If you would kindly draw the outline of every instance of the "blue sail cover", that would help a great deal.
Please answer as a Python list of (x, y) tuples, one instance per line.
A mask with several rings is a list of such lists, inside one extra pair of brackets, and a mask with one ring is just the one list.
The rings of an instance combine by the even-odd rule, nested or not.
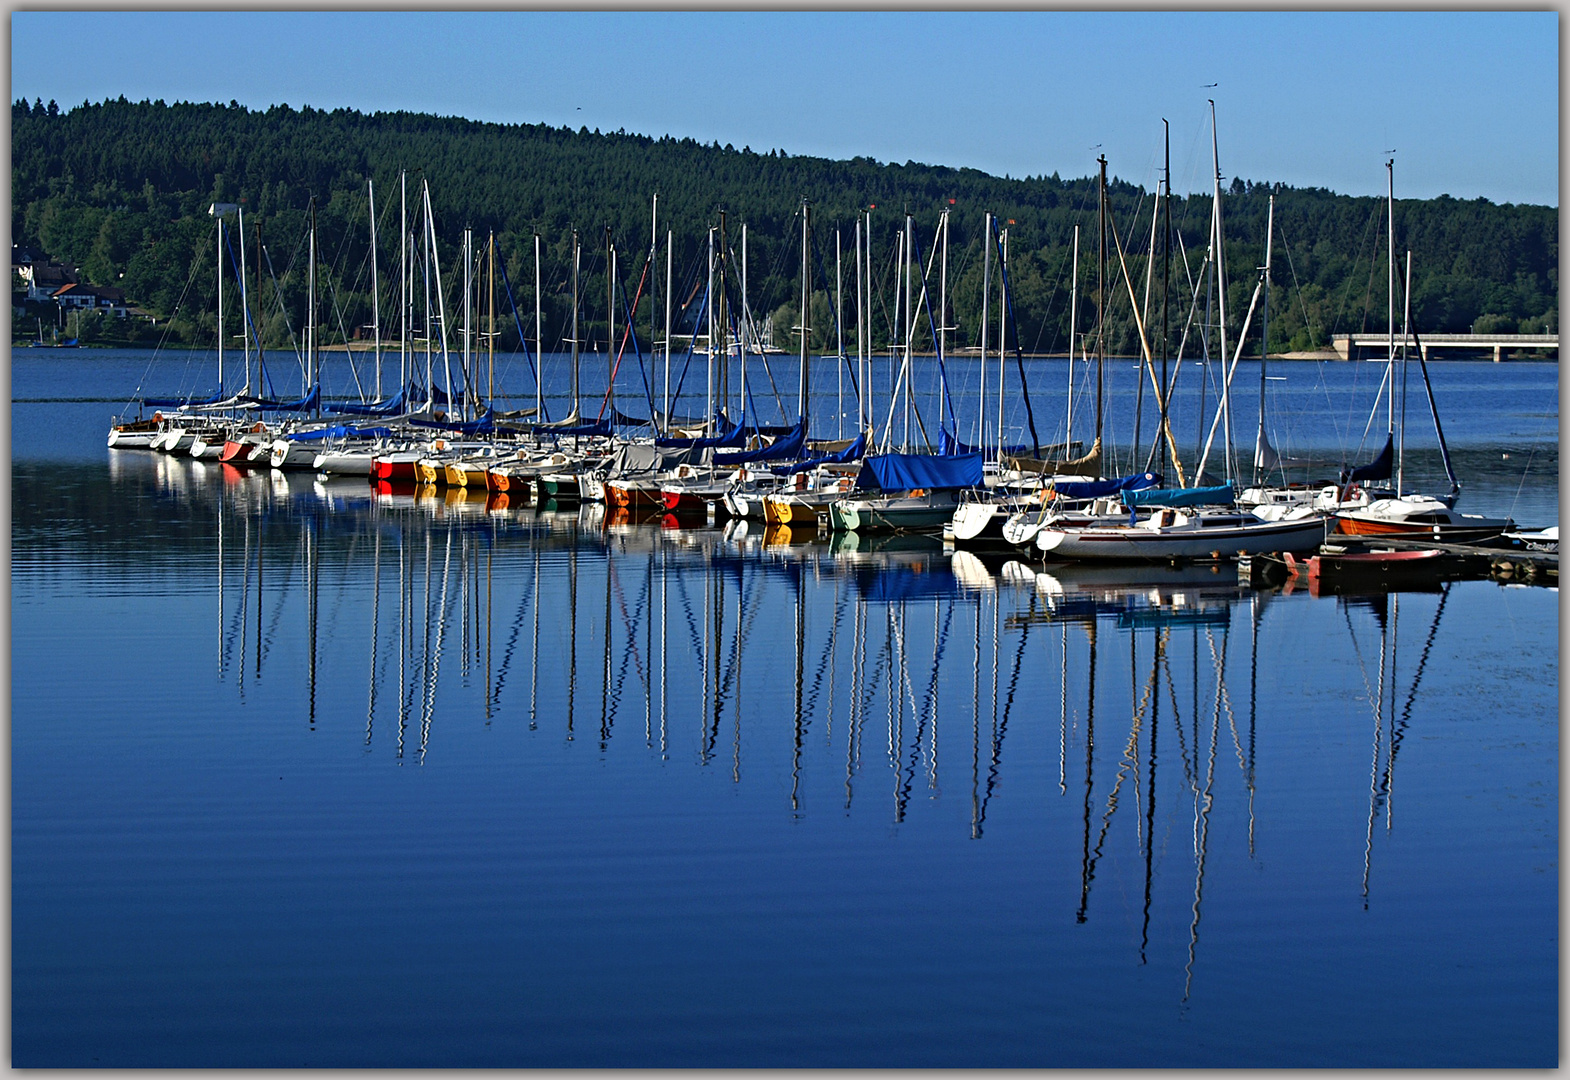
[(562, 428), (543, 427), (539, 429), (541, 433), (554, 437), (559, 436), (609, 436), (613, 434), (613, 426), (610, 420), (605, 420), (597, 422)]
[(747, 434), (743, 424), (732, 424), (724, 414), (720, 412), (715, 419), (715, 424), (724, 433), (713, 437), (692, 439), (676, 437), (661, 437), (656, 439), (656, 445), (690, 448), (737, 448), (745, 446)]
[(1364, 465), (1349, 469), (1343, 469), (1341, 482), (1346, 483), (1383, 480), (1389, 480), (1393, 474), (1393, 445), (1391, 437), (1387, 437), (1387, 443), (1379, 455), (1372, 461)]
[(282, 437), (293, 442), (317, 441), (335, 438), (382, 438), (391, 437), (393, 433), (392, 429), (387, 427), (376, 427), (360, 428), (353, 425), (338, 424), (308, 432), (287, 434)]
[(300, 399), (290, 402), (261, 399), (254, 402), (250, 407), (263, 411), (282, 412), (295, 412), (312, 410), (318, 406), (320, 394), (319, 384), (312, 387), (309, 393)]
[(1095, 481), (1061, 482), (1049, 486), (1060, 496), (1070, 499), (1093, 499), (1120, 492), (1153, 488), (1162, 481), (1161, 475), (1150, 471), (1107, 480)]
[(1123, 490), (1122, 502), (1131, 509), (1140, 506), (1154, 506), (1180, 508), (1221, 505), (1232, 505), (1235, 501), (1235, 494), (1230, 483), (1207, 487), (1170, 489), (1150, 488), (1139, 490)]
[(790, 433), (779, 438), (771, 444), (752, 451), (718, 454), (714, 458), (714, 464), (724, 466), (744, 464), (759, 461), (791, 459), (799, 456), (804, 446), (806, 438), (805, 420), (791, 429)]
[(494, 416), (488, 409), (484, 415), (472, 421), (464, 422), (446, 422), (410, 417), (410, 422), (415, 426), (448, 430), (460, 434), (486, 434), (494, 432), (496, 428)]
[(857, 486), (863, 489), (880, 489), (886, 491), (902, 491), (916, 489), (950, 489), (982, 486), (983, 482), (983, 454), (977, 451), (968, 454), (950, 455), (886, 454), (866, 458), (858, 475)]
[(773, 472), (780, 475), (792, 475), (796, 473), (810, 470), (824, 464), (845, 464), (858, 459), (865, 454), (867, 447), (867, 436), (864, 431), (851, 445), (836, 453), (795, 463), (787, 466), (776, 466), (772, 468)]
[(405, 404), (408, 394), (406, 387), (392, 397), (381, 402), (361, 403), (350, 402), (334, 403), (330, 407), (334, 412), (353, 415), (388, 416), (404, 411)]
[[(963, 443), (944, 426), (940, 431), (940, 453), (947, 455), (965, 454), (979, 451), (985, 448)], [(1019, 444), (1003, 448), (1003, 454), (1015, 456), (1030, 454), (1035, 455), (1041, 447), (1031, 444)]]

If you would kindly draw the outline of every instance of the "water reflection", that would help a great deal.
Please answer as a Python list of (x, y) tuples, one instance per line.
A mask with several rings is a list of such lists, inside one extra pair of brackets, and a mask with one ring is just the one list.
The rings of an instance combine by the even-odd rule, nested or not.
[[(1323, 646), (1355, 659), (1373, 730), (1361, 899), (1369, 904), (1378, 818), (1392, 830), (1395, 767), (1449, 595), (1314, 598), (1241, 585), (1231, 567), (1055, 568), (952, 552), (926, 537), (838, 538), (610, 512), (599, 506), (513, 504), (502, 494), (320, 480), (296, 473), (254, 474), (161, 456), (110, 453), (109, 479), (119, 531), (155, 536), (177, 518), (192, 525), (165, 553), (190, 589), (212, 589), (217, 618), (216, 677), (244, 702), (263, 679), (303, 679), (298, 708), (311, 731), (340, 708), (343, 680), (363, 681), (363, 748), (404, 765), (424, 765), (456, 725), (508, 722), (608, 756), (629, 743), (658, 763), (676, 761), (723, 774), (734, 785), (778, 782), (782, 814), (874, 812), (896, 828), (926, 817), (942, 823), (944, 796), (959, 792), (970, 839), (986, 840), (990, 816), (1072, 818), (1079, 860), (1077, 894), (1057, 901), (1078, 926), (1110, 916), (1123, 891), (1138, 895), (1137, 961), (1179, 948), (1186, 1001), (1199, 964), (1206, 869), (1214, 842), (1237, 843), (1236, 856), (1255, 860), (1260, 651), (1281, 669), (1300, 661), (1268, 640), (1304, 604), (1336, 605), (1348, 640)], [(1056, 751), (1056, 783), (1036, 785), (1031, 755), (1045, 745)], [(1399, 627), (1403, 600), (1423, 625), (1416, 660)], [(182, 564), (207, 549), (212, 585)], [(277, 671), (277, 652), (302, 649), (300, 670)], [(1212, 839), (1217, 815), (1240, 826)]]

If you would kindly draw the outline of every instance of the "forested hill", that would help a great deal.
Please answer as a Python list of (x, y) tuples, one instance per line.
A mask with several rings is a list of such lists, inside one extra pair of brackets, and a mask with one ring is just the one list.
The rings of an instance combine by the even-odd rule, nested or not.
[[(856, 212), (873, 206), (875, 280), (888, 304), (896, 236), (909, 209), (924, 257), (930, 257), (940, 211), (951, 210), (949, 297), (959, 345), (973, 342), (979, 323), (982, 214), (990, 209), (1007, 225), (1014, 322), (1027, 352), (1067, 348), (1072, 228), (1080, 224), (1080, 328), (1095, 324), (1096, 201), (1094, 176), (1004, 179), (970, 169), (825, 159), (676, 139), (411, 114), (127, 101), (122, 99), (64, 109), (19, 101), (12, 106), (12, 240), (78, 266), (90, 283), (122, 287), (131, 301), (162, 317), (177, 313), (175, 331), (192, 341), (211, 334), (214, 200), (244, 205), (249, 243), (258, 224), (282, 298), (264, 290), (267, 335), (276, 342), (301, 325), (306, 208), (316, 197), (323, 266), (333, 291), (329, 334), (370, 320), (367, 179), (374, 181), (384, 311), (397, 256), (399, 173), (407, 169), (411, 219), (422, 180), (429, 183), (444, 279), (453, 291), (461, 230), (470, 226), (480, 245), (491, 230), (520, 307), (532, 318), (535, 232), (545, 242), (546, 348), (560, 342), (568, 313), (571, 231), (582, 236), (584, 317), (604, 331), (604, 233), (608, 225), (630, 296), (649, 245), (651, 199), (659, 193), (659, 231), (675, 230), (677, 291), (691, 294), (709, 229), (725, 210), (729, 243), (740, 252), (741, 225), (748, 226), (749, 296), (754, 312), (775, 314), (776, 342), (791, 350), (800, 261), (800, 206), (811, 202), (816, 267), (813, 324), (818, 346), (831, 346), (836, 228), (843, 253), (849, 314)], [(1240, 322), (1263, 260), (1268, 196), (1275, 193), (1276, 236), (1270, 330), (1273, 351), (1321, 346), (1332, 334), (1386, 325), (1385, 200), (1232, 179), (1223, 202), (1231, 329)], [(1557, 331), (1558, 217), (1556, 208), (1441, 199), (1395, 201), (1396, 250), (1413, 252), (1415, 317), (1420, 331)], [(1186, 273), (1197, 273), (1207, 246), (1209, 195), (1175, 199), (1170, 212), (1188, 259), (1173, 255), (1174, 345), (1187, 307)], [(1151, 233), (1152, 193), (1114, 179), (1109, 200), (1136, 290), (1142, 294)], [(1110, 255), (1109, 347), (1127, 354), (1137, 346), (1131, 307)], [(874, 341), (890, 341), (889, 312), (880, 307)], [(1089, 175), (1094, 162), (1045, 162)], [(1151, 296), (1161, 296), (1158, 266)]]

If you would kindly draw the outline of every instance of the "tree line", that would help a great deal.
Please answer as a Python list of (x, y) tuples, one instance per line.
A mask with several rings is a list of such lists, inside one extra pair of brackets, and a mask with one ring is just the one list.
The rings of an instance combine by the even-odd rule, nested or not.
[[(53, 101), (12, 104), (12, 240), (77, 266), (88, 283), (119, 286), (177, 342), (212, 342), (218, 259), (232, 283), (239, 246), (220, 254), (208, 208), (216, 202), (243, 206), (252, 320), (269, 348), (304, 338), (308, 219), (314, 206), (318, 240), (320, 341), (353, 337), (379, 305), (383, 336), (397, 333), (396, 299), (402, 212), (412, 235), (424, 236), (419, 193), (427, 183), (449, 326), (459, 326), (462, 230), (471, 229), (477, 251), (496, 241), (499, 349), (534, 337), (535, 235), (540, 236), (544, 348), (560, 349), (571, 335), (573, 234), (581, 244), (579, 340), (603, 344), (607, 329), (607, 242), (616, 246), (618, 336), (642, 281), (634, 322), (641, 347), (648, 349), (651, 317), (664, 324), (666, 231), (673, 233), (671, 281), (682, 333), (698, 332), (711, 229), (724, 217), (731, 262), (728, 304), (738, 305), (743, 224), (746, 228), (747, 302), (757, 321), (772, 315), (776, 344), (792, 352), (799, 323), (802, 205), (810, 205), (813, 350), (856, 349), (855, 230), (870, 212), (872, 346), (882, 349), (903, 338), (902, 315), (892, 309), (898, 245), (909, 212), (924, 271), (948, 213), (947, 310), (938, 314), (938, 268), (928, 278), (933, 317), (950, 327), (950, 349), (979, 343), (987, 210), (1006, 232), (1009, 348), (1060, 353), (1071, 347), (1070, 308), (1077, 308), (1077, 348), (1096, 325), (1102, 298), (1107, 351), (1127, 355), (1139, 350), (1138, 306), (1152, 342), (1159, 333), (1163, 282), (1170, 292), (1169, 351), (1176, 354), (1190, 308), (1214, 322), (1221, 307), (1202, 275), (1212, 209), (1209, 193), (1172, 197), (1170, 259), (1163, 266), (1154, 192), (1115, 177), (1108, 181), (1111, 240), (1102, 292), (1097, 287), (1097, 177), (998, 178), (975, 169), (820, 158), (692, 140), (421, 115), (119, 99), (61, 109)], [(1234, 341), (1263, 265), (1269, 199), (1276, 197), (1269, 348), (1274, 352), (1325, 347), (1333, 334), (1379, 329), (1387, 321), (1385, 200), (1236, 179), (1223, 193), (1228, 334)], [(1557, 332), (1557, 209), (1443, 197), (1394, 202), (1397, 255), (1413, 252), (1412, 310), (1419, 332)], [(375, 188), (377, 299), (372, 304), (369, 181)], [(415, 241), (416, 319), (425, 318), (422, 241)], [(915, 341), (930, 347), (929, 318), (920, 316)], [(1079, 227), (1078, 293), (1071, 268), (1075, 226)], [(993, 345), (1000, 312), (995, 291), (989, 315)], [(243, 332), (231, 302), (225, 334)], [(1258, 352), (1257, 315), (1244, 352)], [(658, 222), (651, 236), (651, 203), (658, 194)], [(644, 265), (657, 238), (657, 265)]]

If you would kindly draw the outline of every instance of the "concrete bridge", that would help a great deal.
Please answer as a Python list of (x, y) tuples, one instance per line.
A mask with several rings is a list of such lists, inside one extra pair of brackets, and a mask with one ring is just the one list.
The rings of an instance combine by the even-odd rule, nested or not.
[[(1493, 361), (1500, 362), (1506, 359), (1507, 352), (1520, 350), (1551, 351), (1556, 359), (1559, 343), (1558, 335), (1546, 334), (1425, 334), (1420, 337), (1425, 361), (1437, 350), (1452, 350), (1486, 354), (1491, 352)], [(1390, 338), (1388, 332), (1349, 335), (1334, 335), (1331, 345), (1342, 360), (1383, 359), (1387, 352)], [(1395, 340), (1398, 351), (1404, 341), (1409, 349), (1416, 348), (1412, 337), (1398, 333)]]

